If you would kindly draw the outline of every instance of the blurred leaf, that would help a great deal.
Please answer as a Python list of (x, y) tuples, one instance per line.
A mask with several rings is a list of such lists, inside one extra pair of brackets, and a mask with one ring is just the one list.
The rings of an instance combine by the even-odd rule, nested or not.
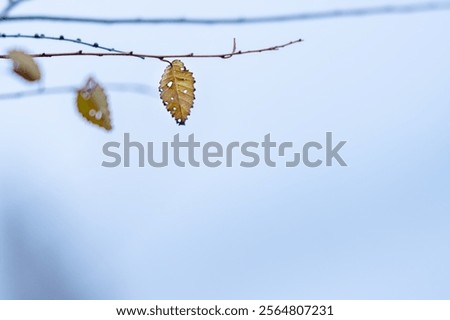
[(78, 110), (84, 118), (90, 122), (103, 128), (109, 131), (112, 129), (109, 108), (107, 98), (103, 89), (93, 78), (89, 78), (86, 84), (83, 88), (78, 91), (77, 96), (77, 104)]
[(13, 71), (20, 76), (26, 80), (31, 82), (36, 81), (41, 79), (41, 73), (38, 66), (32, 57), (24, 52), (20, 51), (13, 50), (8, 53), (9, 57), (13, 62)]
[(192, 73), (186, 69), (182, 61), (178, 60), (174, 60), (166, 69), (161, 79), (159, 89), (161, 98), (166, 108), (179, 125), (184, 125), (190, 113), (195, 98), (194, 93), (194, 86), (195, 80)]

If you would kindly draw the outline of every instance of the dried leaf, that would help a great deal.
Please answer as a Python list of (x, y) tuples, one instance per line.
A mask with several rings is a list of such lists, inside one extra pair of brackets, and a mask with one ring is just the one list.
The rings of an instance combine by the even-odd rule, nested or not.
[(13, 61), (13, 71), (20, 76), (26, 80), (31, 82), (36, 81), (41, 79), (41, 73), (38, 66), (34, 60), (31, 56), (21, 51), (13, 50), (8, 53), (9, 58)]
[(179, 125), (184, 125), (190, 113), (195, 98), (194, 93), (194, 86), (195, 80), (192, 73), (186, 69), (182, 61), (178, 60), (174, 60), (165, 70), (159, 85), (160, 96), (166, 108)]
[(86, 84), (82, 89), (78, 90), (77, 97), (77, 104), (78, 110), (84, 118), (90, 122), (103, 128), (109, 131), (112, 129), (110, 115), (107, 98), (103, 89), (93, 78), (89, 78)]

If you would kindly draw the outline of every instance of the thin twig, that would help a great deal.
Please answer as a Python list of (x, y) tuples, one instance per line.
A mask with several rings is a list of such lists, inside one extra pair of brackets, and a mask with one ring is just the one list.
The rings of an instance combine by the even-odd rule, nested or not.
[[(124, 54), (129, 52), (122, 51), (112, 48), (99, 45), (97, 42), (91, 43), (83, 41), (79, 38), (75, 39), (67, 38), (65, 36), (61, 35), (57, 37), (51, 36), (47, 36), (43, 34), (26, 35), (20, 34), (8, 34), (0, 33), (0, 38), (15, 38), (36, 39), (40, 39), (58, 41), (69, 42), (98, 49), (107, 51), (109, 52), (122, 53)], [(137, 57), (140, 58), (144, 57)]]
[(97, 43), (91, 43), (85, 42), (78, 38), (76, 39), (67, 38), (62, 35), (58, 37), (51, 36), (47, 36), (43, 34), (26, 35), (20, 34), (6, 34), (2, 33), (0, 36), (2, 38), (16, 38), (37, 39), (54, 40), (74, 43), (99, 49), (111, 52), (121, 53), (125, 53), (124, 51), (120, 51), (113, 48), (110, 48), (102, 46)]
[(29, 0), (9, 0), (7, 5), (0, 14), (0, 18), (1, 20), (5, 19), (10, 12), (17, 6), (22, 3), (26, 1), (31, 1)]
[[(256, 53), (260, 53), (270, 51), (275, 51), (301, 42), (304, 40), (300, 39), (289, 42), (285, 44), (274, 46), (266, 48), (232, 52), (223, 54), (196, 54), (192, 53), (186, 54), (159, 55), (149, 54), (137, 54), (133, 52), (123, 53), (108, 53), (88, 52), (78, 51), (74, 52), (52, 53), (30, 54), (34, 58), (66, 57), (71, 56), (95, 56), (99, 57), (110, 56), (114, 56), (147, 58), (156, 59), (164, 61), (165, 59), (186, 58), (218, 58), (227, 59), (239, 55), (243, 55)], [(0, 55), (0, 59), (9, 59), (9, 55)]]
[(274, 23), (323, 19), (334, 18), (355, 17), (376, 15), (399, 14), (408, 14), (422, 12), (444, 10), (450, 10), (450, 3), (442, 1), (438, 2), (433, 2), (417, 3), (401, 5), (389, 5), (364, 8), (346, 9), (342, 9), (285, 15), (275, 16), (248, 17), (236, 18), (98, 18), (82, 17), (60, 16), (38, 15), (14, 16), (0, 18), (0, 22), (42, 21), (53, 22), (73, 23), (112, 24), (190, 24), (194, 25), (245, 24)]
[[(59, 86), (57, 87), (41, 88), (8, 93), (0, 93), (0, 100), (6, 100), (24, 98), (43, 95), (53, 95), (62, 94), (73, 93), (77, 92), (78, 88), (74, 86)], [(157, 89), (143, 84), (135, 83), (107, 83), (103, 86), (111, 91), (126, 92), (139, 94), (151, 96), (156, 97)]]

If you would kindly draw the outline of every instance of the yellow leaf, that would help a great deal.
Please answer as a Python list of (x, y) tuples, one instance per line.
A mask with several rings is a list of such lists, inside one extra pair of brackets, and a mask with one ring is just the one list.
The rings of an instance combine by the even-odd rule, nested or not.
[(194, 93), (194, 86), (195, 80), (193, 76), (193, 73), (186, 69), (182, 61), (178, 60), (174, 60), (165, 70), (159, 85), (160, 96), (166, 108), (179, 125), (184, 125), (190, 113), (195, 98)]
[(78, 110), (84, 118), (90, 122), (103, 128), (109, 131), (112, 129), (110, 115), (107, 98), (102, 87), (93, 79), (89, 78), (85, 86), (77, 92), (77, 104)]
[(13, 50), (8, 53), (9, 58), (13, 61), (13, 70), (14, 72), (30, 82), (40, 80), (41, 78), (41, 73), (38, 66), (32, 57), (24, 52), (20, 51)]

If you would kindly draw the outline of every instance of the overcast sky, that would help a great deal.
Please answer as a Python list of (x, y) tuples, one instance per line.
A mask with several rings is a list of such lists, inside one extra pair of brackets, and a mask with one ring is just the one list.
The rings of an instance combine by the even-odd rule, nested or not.
[[(196, 76), (196, 104), (185, 127), (177, 126), (158, 98), (157, 86), (166, 65), (163, 61), (104, 57), (54, 58), (37, 60), (44, 73), (43, 86), (81, 86), (90, 75), (103, 83), (120, 82), (142, 83), (153, 87), (152, 95), (109, 92), (114, 131), (108, 133), (87, 123), (77, 113), (73, 94), (0, 101), (0, 298), (143, 299), (450, 299), (449, 216), (450, 52), (447, 35), (450, 25), (450, 10), (406, 15), (375, 16), (274, 24), (215, 26), (158, 25), (138, 26), (112, 26), (32, 22), (0, 24), (0, 32), (74, 37), (123, 50), (148, 53), (221, 53), (230, 51), (234, 37), (240, 50), (260, 48), (303, 38), (305, 42), (279, 51), (225, 59), (185, 59), (185, 64)], [(179, 168), (174, 165), (162, 169), (133, 167), (104, 169), (102, 147), (108, 141), (123, 142), (124, 132), (140, 143), (171, 141), (178, 132), (183, 140), (193, 133), (199, 142), (261, 141), (268, 132), (275, 142), (292, 142), (299, 147), (312, 140), (324, 144), (326, 132), (333, 132), (334, 139), (347, 141), (341, 153), (349, 167), (292, 168), (259, 166), (255, 168)], [(16, 9), (12, 14), (40, 14), (112, 17), (230, 17), (296, 13), (387, 4), (381, 1), (181, 1), (161, 2), (130, 0), (125, 2), (33, 0)], [(31, 52), (59, 52), (80, 50), (79, 45), (40, 40), (0, 39), (2, 54), (15, 47)], [(1, 93), (36, 88), (10, 73), (10, 61), (0, 61)], [(389, 1), (390, 6), (408, 1)]]

